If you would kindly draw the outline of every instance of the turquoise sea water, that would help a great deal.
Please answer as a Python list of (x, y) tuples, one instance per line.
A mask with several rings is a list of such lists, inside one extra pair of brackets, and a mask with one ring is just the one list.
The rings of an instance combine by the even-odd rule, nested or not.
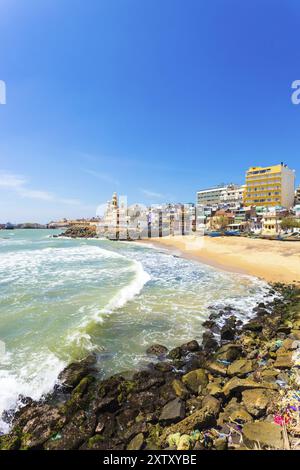
[[(162, 250), (135, 243), (115, 242), (104, 240), (73, 240), (51, 237), (58, 232), (47, 230), (16, 230), (12, 231), (0, 231), (0, 340), (5, 341), (6, 353), (0, 357), (0, 413), (16, 406), (19, 394), (37, 399), (52, 388), (60, 371), (71, 361), (85, 356), (90, 351), (97, 351), (99, 372), (105, 375), (142, 366), (147, 360), (145, 353), (147, 347), (157, 341), (171, 348), (193, 338), (201, 340), (203, 330), (202, 323), (210, 313), (208, 305), (233, 305), (242, 319), (249, 317), (255, 304), (266, 295), (268, 288), (266, 284), (251, 277), (223, 272), (199, 263), (180, 258)], [(7, 431), (7, 425), (0, 419), (0, 430)]]

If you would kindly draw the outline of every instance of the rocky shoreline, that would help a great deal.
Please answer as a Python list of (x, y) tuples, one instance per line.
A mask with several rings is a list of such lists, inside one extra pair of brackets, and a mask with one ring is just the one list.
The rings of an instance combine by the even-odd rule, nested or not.
[(96, 231), (96, 226), (90, 225), (88, 226), (73, 226), (68, 228), (62, 233), (58, 235), (54, 235), (52, 236), (56, 238), (58, 237), (79, 238), (98, 238), (97, 229)]
[[(77, 363), (70, 364), (59, 376), (59, 384), (52, 393), (37, 402), (24, 398), (22, 407), (12, 417), (7, 413), (7, 421), (11, 420), (11, 432), (0, 437), (0, 450), (32, 449), (137, 450), (143, 449), (213, 450), (282, 449), (300, 449), (300, 289), (293, 285), (274, 284), (273, 293), (279, 293), (271, 302), (261, 303), (254, 309), (255, 317), (244, 325), (237, 319), (230, 307), (212, 313), (204, 325), (203, 341), (201, 345), (194, 340), (168, 351), (163, 345), (153, 345), (147, 351), (150, 363), (145, 370), (121, 373), (104, 380), (100, 379), (95, 367), (96, 357), (92, 355)], [(217, 322), (221, 316), (222, 320), (221, 327)]]

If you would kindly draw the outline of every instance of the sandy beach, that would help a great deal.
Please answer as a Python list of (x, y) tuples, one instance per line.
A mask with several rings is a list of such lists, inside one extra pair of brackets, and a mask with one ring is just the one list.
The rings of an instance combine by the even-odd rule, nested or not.
[(216, 238), (188, 236), (173, 236), (175, 237), (154, 238), (146, 242), (177, 251), (179, 255), (198, 260), (205, 263), (225, 270), (249, 274), (264, 279), (269, 282), (300, 283), (300, 242), (285, 242), (233, 237), (220, 237)]

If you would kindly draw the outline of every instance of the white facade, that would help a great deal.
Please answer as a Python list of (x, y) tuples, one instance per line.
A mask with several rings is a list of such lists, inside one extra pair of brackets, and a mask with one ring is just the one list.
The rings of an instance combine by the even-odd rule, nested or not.
[(287, 167), (288, 166), (283, 166), (282, 168), (281, 181), (281, 205), (284, 207), (289, 209), (294, 206), (295, 188), (295, 172)]

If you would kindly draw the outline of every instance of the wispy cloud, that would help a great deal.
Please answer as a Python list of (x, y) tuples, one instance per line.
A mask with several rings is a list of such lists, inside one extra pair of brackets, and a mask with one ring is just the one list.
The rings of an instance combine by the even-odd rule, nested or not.
[(19, 175), (15, 174), (5, 171), (0, 171), (0, 189), (4, 189), (13, 191), (23, 198), (35, 199), (45, 201), (54, 202), (62, 204), (73, 205), (79, 205), (82, 203), (76, 199), (63, 198), (56, 195), (50, 192), (42, 190), (37, 189), (33, 189), (28, 186), (28, 181), (23, 175)]
[(151, 198), (160, 199), (165, 198), (165, 195), (160, 193), (156, 192), (146, 189), (141, 188), (140, 190), (142, 194), (143, 194), (147, 197)]
[(104, 172), (101, 172), (93, 170), (86, 169), (85, 172), (86, 173), (98, 179), (103, 181), (114, 185), (118, 185), (120, 184), (118, 180), (116, 178), (109, 174)]

